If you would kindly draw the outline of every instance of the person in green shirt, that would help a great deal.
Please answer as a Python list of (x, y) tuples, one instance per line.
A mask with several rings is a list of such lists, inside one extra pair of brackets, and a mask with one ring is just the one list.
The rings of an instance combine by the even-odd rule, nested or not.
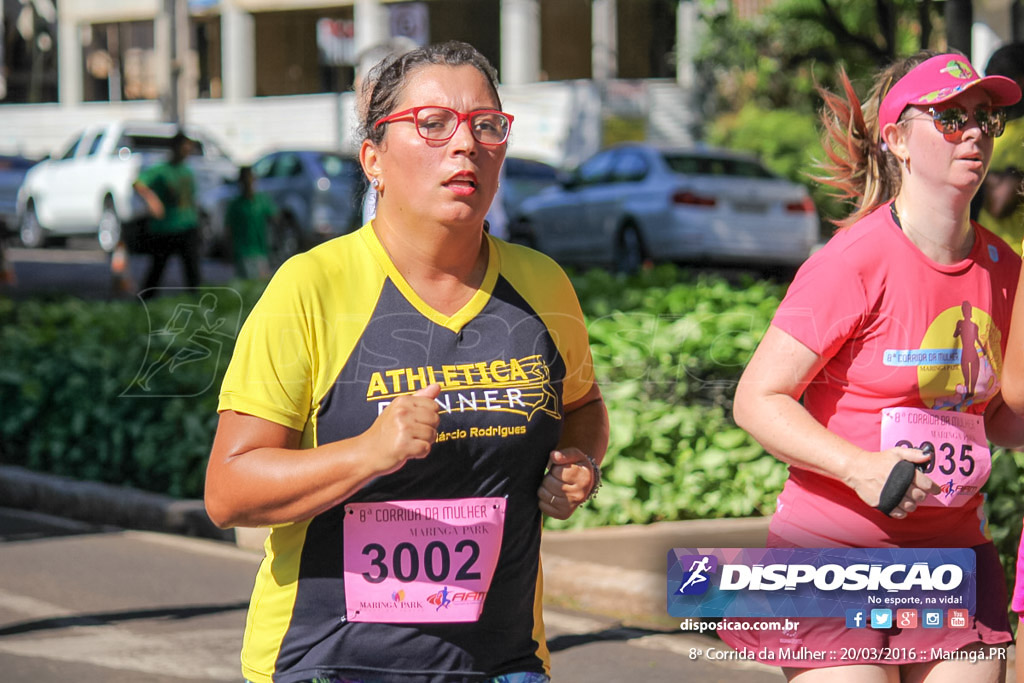
[(249, 279), (267, 279), (271, 274), (267, 236), (269, 225), (276, 217), (277, 209), (270, 197), (264, 193), (255, 192), (251, 166), (245, 166), (239, 169), (239, 181), (240, 194), (230, 202), (226, 210), (225, 223), (229, 231), (237, 277)]
[(13, 265), (8, 262), (5, 253), (4, 237), (0, 236), (0, 285), (14, 286), (17, 282)]
[[(1024, 203), (1022, 193), (1024, 177), (1024, 104), (1019, 103), (1006, 109), (1007, 123), (1003, 135), (996, 138), (991, 164), (983, 188), (983, 203), (977, 221), (1005, 240), (1019, 256), (1022, 252), (1022, 240), (1024, 236)], [(1020, 85), (1024, 86), (1024, 42), (1016, 42), (1004, 46), (995, 51), (986, 66), (986, 75), (1002, 75), (1013, 79)]]
[(182, 260), (187, 286), (191, 288), (200, 285), (199, 253), (200, 243), (198, 213), (196, 203), (196, 184), (194, 175), (186, 162), (192, 147), (192, 141), (180, 130), (172, 140), (172, 155), (169, 161), (157, 164), (143, 170), (133, 186), (148, 206), (150, 214), (147, 239), (152, 259), (140, 296), (146, 299), (155, 295), (167, 261), (171, 255), (178, 255)]

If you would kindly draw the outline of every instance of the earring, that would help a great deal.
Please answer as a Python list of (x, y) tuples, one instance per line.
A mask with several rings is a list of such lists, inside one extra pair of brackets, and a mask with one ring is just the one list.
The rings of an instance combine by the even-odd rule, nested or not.
[(371, 187), (372, 187), (376, 190), (380, 187), (380, 182), (378, 178), (374, 177), (371, 181)]

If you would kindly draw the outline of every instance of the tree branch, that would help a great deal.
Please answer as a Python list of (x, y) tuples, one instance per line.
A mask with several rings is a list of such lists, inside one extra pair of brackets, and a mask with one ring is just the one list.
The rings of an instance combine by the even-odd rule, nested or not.
[(838, 39), (856, 44), (862, 47), (879, 63), (886, 61), (887, 55), (872, 38), (855, 34), (850, 31), (843, 22), (835, 8), (828, 0), (819, 0), (825, 14), (823, 18), (823, 25), (835, 34)]

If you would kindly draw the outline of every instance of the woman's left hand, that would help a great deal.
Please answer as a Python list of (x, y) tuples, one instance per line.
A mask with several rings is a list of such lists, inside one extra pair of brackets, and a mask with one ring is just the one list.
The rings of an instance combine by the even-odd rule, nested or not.
[(577, 448), (570, 447), (563, 450), (552, 451), (548, 465), (548, 470), (538, 491), (539, 507), (544, 514), (557, 519), (568, 519), (578, 506), (586, 500), (594, 485), (594, 472), (586, 455)]

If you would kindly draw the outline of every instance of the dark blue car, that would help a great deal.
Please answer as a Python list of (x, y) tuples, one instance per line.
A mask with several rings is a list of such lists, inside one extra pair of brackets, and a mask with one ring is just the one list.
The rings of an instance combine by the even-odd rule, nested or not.
[(0, 155), (0, 238), (9, 234), (16, 232), (18, 220), (17, 213), (17, 197), (19, 189), (28, 170), (39, 161), (18, 155)]

